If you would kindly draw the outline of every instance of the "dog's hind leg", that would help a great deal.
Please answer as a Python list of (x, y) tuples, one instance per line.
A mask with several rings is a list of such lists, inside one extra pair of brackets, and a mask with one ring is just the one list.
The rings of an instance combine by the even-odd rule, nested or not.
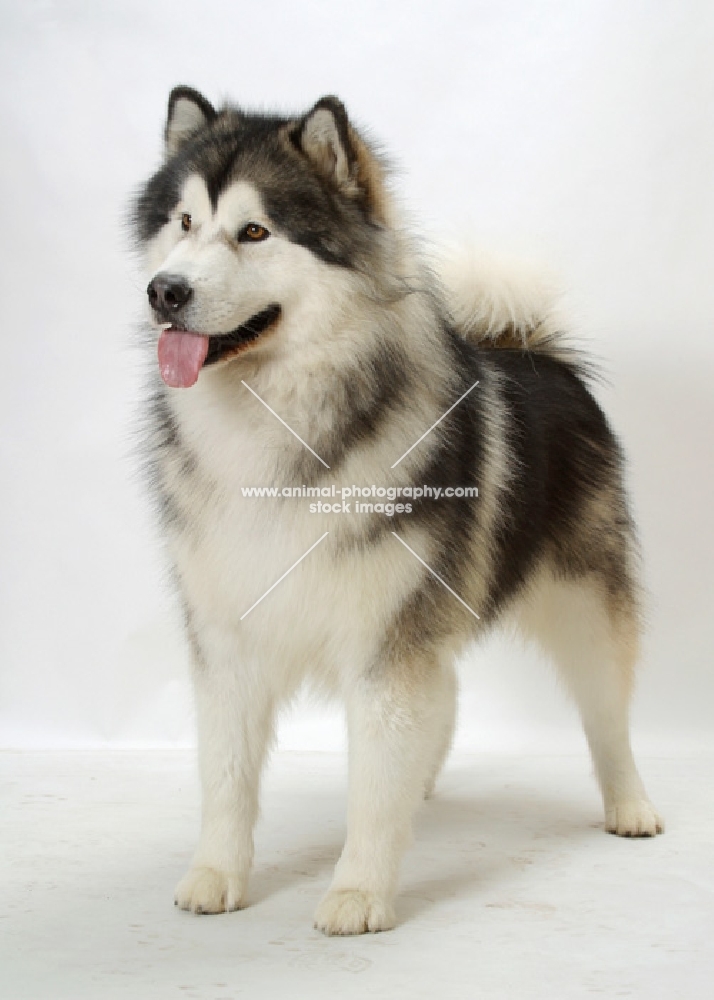
[(426, 658), (407, 663), (387, 664), (360, 678), (347, 694), (347, 714), (349, 738), (349, 792), (347, 838), (328, 893), (319, 906), (315, 916), (315, 926), (328, 934), (356, 934), (390, 929), (396, 923), (393, 906), (401, 860), (411, 838), (412, 819), (434, 770), (436, 747), (443, 751), (444, 713), (440, 697), (448, 680), (439, 661)]
[(443, 668), (443, 684), (435, 694), (437, 701), (435, 708), (438, 716), (435, 728), (432, 759), (425, 786), (425, 797), (429, 799), (433, 794), (437, 780), (452, 747), (457, 718), (458, 698), (458, 681), (455, 669), (451, 664)]
[(629, 708), (638, 643), (638, 624), (634, 598), (625, 591), (618, 597), (608, 593), (601, 579), (595, 575), (575, 581), (556, 580), (544, 573), (530, 589), (519, 617), (524, 633), (535, 639), (554, 660), (565, 686), (575, 700), (580, 713), (604, 800), (606, 830), (622, 836), (652, 836), (663, 831), (663, 822), (649, 800), (633, 759), (629, 731)]

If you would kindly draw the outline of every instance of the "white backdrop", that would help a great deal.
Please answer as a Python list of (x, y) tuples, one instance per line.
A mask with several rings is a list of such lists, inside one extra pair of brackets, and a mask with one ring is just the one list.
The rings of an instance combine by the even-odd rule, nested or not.
[[(195, 85), (216, 102), (227, 96), (246, 104), (297, 110), (335, 91), (397, 158), (406, 204), (424, 232), (468, 235), (481, 244), (537, 257), (560, 271), (582, 334), (605, 362), (612, 386), (599, 393), (630, 453), (634, 502), (641, 524), (652, 603), (635, 719), (638, 742), (702, 741), (712, 735), (712, 597), (714, 298), (712, 290), (714, 214), (714, 8), (708, 0), (540, 0), (408, 2), (116, 0), (1, 0), (0, 13), (2, 363), (0, 367), (1, 461), (0, 744), (10, 746), (184, 743), (193, 739), (186, 660), (145, 501), (133, 474), (130, 427), (138, 395), (140, 362), (129, 348), (130, 331), (143, 306), (145, 280), (130, 256), (123, 218), (130, 193), (158, 161), (167, 93), (178, 81)], [(576, 719), (536, 657), (504, 639), (490, 641), (464, 663), (460, 745), (470, 748), (567, 744), (578, 738)], [(332, 749), (342, 740), (338, 714), (303, 705), (281, 729), (284, 746)]]

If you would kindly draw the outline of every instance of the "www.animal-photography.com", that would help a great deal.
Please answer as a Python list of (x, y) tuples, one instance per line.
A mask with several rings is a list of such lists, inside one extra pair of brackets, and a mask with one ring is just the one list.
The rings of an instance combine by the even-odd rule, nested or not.
[(574, 1), (337, 3), (8, 1), (0, 12), (3, 169), (2, 601), (0, 605), (0, 868), (5, 905), (0, 926), (0, 1000), (316, 998), (571, 1000), (592, 995), (703, 1000), (711, 994), (714, 725), (712, 521), (714, 130), (714, 10), (707, 4)]

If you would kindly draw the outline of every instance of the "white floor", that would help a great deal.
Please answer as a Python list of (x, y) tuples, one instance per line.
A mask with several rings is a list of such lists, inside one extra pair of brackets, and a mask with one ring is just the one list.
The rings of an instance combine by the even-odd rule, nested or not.
[(657, 840), (627, 841), (602, 833), (599, 803), (585, 756), (457, 756), (449, 765), (435, 797), (420, 813), (416, 843), (405, 865), (396, 931), (353, 939), (327, 939), (312, 928), (311, 914), (326, 886), (343, 837), (345, 779), (343, 758), (329, 755), (277, 755), (267, 776), (249, 909), (228, 915), (198, 917), (174, 910), (171, 891), (190, 858), (197, 822), (197, 790), (192, 752), (1, 753), (2, 815), (0, 826), (0, 997), (4, 1000), (102, 1000), (106, 998), (210, 1000), (292, 998), (476, 998), (569, 1000), (583, 996), (708, 999), (714, 996), (714, 756), (688, 755), (641, 759), (643, 775), (669, 826)]

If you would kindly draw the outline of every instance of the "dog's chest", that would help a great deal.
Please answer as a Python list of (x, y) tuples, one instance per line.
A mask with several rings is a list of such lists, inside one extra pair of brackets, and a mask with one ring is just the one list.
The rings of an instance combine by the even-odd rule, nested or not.
[[(167, 453), (163, 460), (163, 479), (178, 515), (169, 531), (170, 546), (186, 602), (202, 622), (224, 625), (238, 632), (247, 646), (282, 658), (335, 660), (355, 655), (363, 662), (379, 644), (387, 624), (421, 577), (421, 566), (407, 553), (406, 559), (388, 529), (374, 537), (374, 523), (354, 511), (321, 513), (314, 497), (302, 495), (302, 483), (294, 480), (294, 471), (305, 459), (303, 448), (277, 420), (259, 424), (232, 413), (226, 416), (206, 405), (182, 412), (177, 429), (191, 460)], [(300, 496), (283, 496), (286, 487), (298, 489)], [(330, 483), (329, 475), (322, 474), (321, 486)]]

